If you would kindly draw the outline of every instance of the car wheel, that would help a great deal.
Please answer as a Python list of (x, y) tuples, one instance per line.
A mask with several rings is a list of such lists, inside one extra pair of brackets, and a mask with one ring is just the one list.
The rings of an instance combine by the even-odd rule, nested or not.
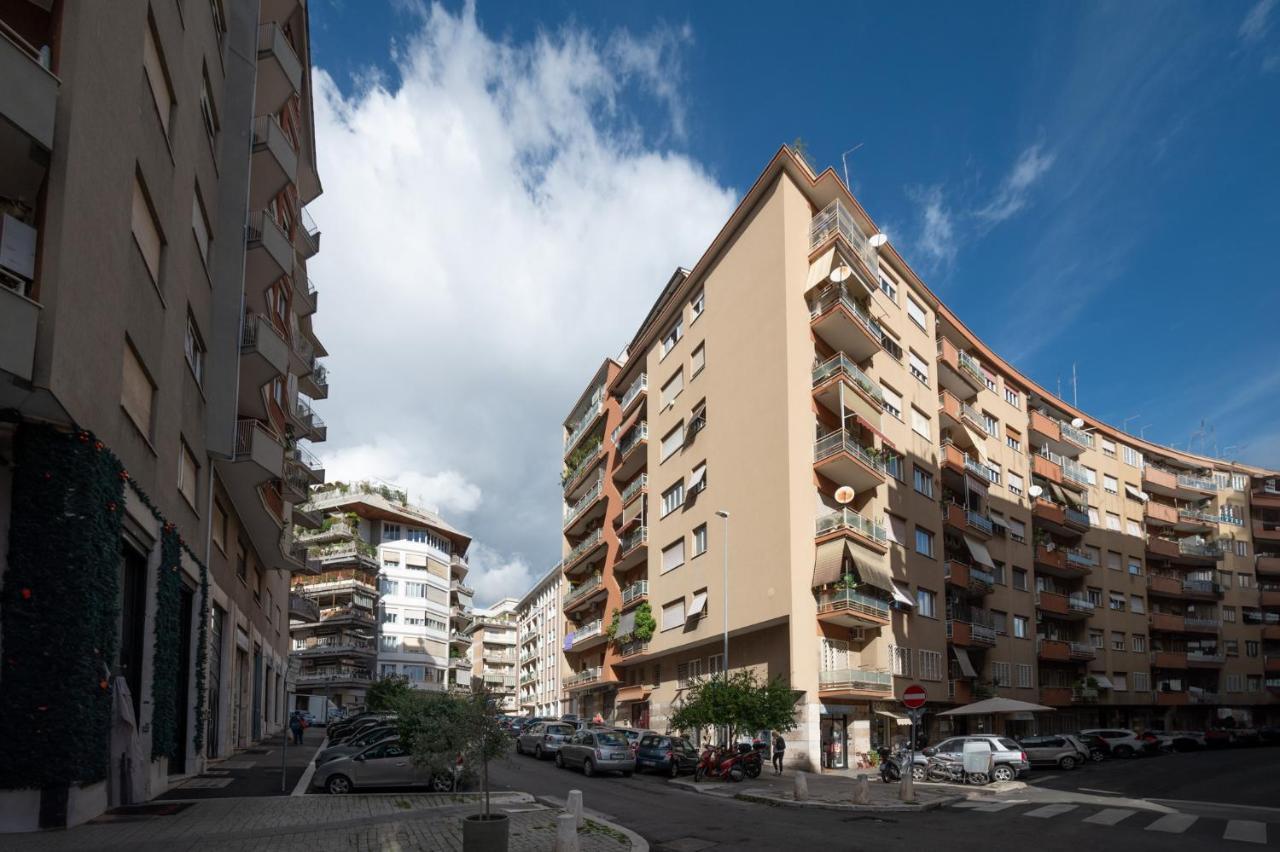
[(453, 777), (447, 775), (433, 775), (430, 781), (430, 789), (434, 792), (441, 793), (452, 792), (455, 786)]
[(679, 775), (679, 766), (677, 761), (673, 760), (670, 765), (669, 772), (669, 777), (673, 779), (677, 778)]
[(561, 753), (557, 752), (555, 759), (555, 764), (558, 768), (562, 769), (567, 768)]
[(515, 751), (517, 755), (523, 755), (524, 751), (521, 743), (518, 737), (515, 742)]
[(593, 763), (590, 759), (585, 759), (583, 765), (582, 770), (584, 777), (593, 777), (595, 773), (595, 769)]
[(700, 782), (705, 774), (705, 769), (700, 765), (695, 768), (694, 777), (695, 783)]
[(1135, 751), (1130, 745), (1119, 745), (1114, 748), (1114, 753), (1116, 757), (1122, 759), (1135, 757), (1136, 753)]
[(1005, 782), (1015, 780), (1016, 774), (1013, 768), (1007, 765), (998, 765), (994, 767), (992, 774), (992, 780), (999, 782)]
[(913, 781), (922, 782), (926, 780), (927, 774), (926, 767), (918, 765), (913, 765), (911, 772)]
[(544, 759), (544, 754), (541, 745), (535, 747), (534, 754), (535, 759), (540, 760)]
[(1092, 749), (1090, 752), (1090, 759), (1094, 762), (1103, 762), (1107, 756), (1104, 750), (1098, 749)]
[(1063, 756), (1059, 762), (1059, 766), (1064, 770), (1073, 770), (1077, 764), (1076, 758), (1072, 756)]
[(335, 774), (328, 779), (325, 785), (327, 792), (331, 794), (337, 795), (349, 793), (352, 789), (352, 785), (350, 781), (346, 776), (339, 774)]

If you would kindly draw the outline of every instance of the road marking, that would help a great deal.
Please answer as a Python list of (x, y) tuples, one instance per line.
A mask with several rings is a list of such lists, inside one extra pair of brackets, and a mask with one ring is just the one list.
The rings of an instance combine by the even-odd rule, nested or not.
[(1249, 820), (1230, 820), (1223, 835), (1223, 840), (1230, 840), (1253, 843), (1263, 844), (1267, 843), (1267, 830), (1265, 822)]
[(1084, 822), (1109, 826), (1113, 826), (1135, 813), (1135, 810), (1115, 808), (1107, 808), (1085, 819)]
[(1051, 804), (1024, 813), (1023, 816), (1047, 819), (1076, 809), (1077, 806), (1073, 804)]
[(1176, 813), (1165, 815), (1148, 825), (1145, 830), (1176, 834), (1183, 833), (1198, 820), (1198, 816)]
[(1086, 788), (1082, 787), (1077, 789), (1078, 792), (1098, 793), (1112, 795), (1125, 795), (1120, 791), (1113, 791), (1094, 788)]
[(327, 745), (329, 740), (327, 734), (319, 746), (314, 753), (310, 761), (295, 786), (290, 795), (295, 797), (302, 796), (306, 794), (312, 779), (316, 770), (316, 758)]
[(973, 809), (977, 812), (990, 813), (999, 812), (1015, 806), (1019, 802), (1006, 801), (1008, 802), (997, 802), (979, 805)]
[(952, 806), (956, 808), (975, 808), (982, 807), (985, 803), (969, 800), (955, 802)]

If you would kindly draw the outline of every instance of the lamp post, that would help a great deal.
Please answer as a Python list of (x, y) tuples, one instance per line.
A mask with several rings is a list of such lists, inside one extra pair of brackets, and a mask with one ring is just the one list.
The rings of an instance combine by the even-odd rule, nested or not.
[(715, 514), (723, 520), (723, 649), (722, 670), (727, 678), (729, 645), (729, 576), (728, 572), (729, 560), (729, 512), (725, 510), (717, 510)]

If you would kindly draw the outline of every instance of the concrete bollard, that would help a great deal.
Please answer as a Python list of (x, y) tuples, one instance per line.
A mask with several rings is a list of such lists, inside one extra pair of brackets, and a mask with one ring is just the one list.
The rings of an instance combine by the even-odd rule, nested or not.
[(564, 813), (557, 816), (556, 835), (554, 852), (579, 852), (579, 845), (577, 829), (575, 823), (575, 816), (571, 813)]
[(807, 773), (797, 770), (794, 775), (794, 801), (804, 801), (808, 799)]
[(911, 765), (906, 765), (901, 775), (900, 790), (900, 801), (912, 803), (916, 801), (913, 783), (913, 770)]
[(869, 790), (868, 776), (865, 774), (859, 774), (856, 779), (853, 794), (853, 800), (855, 804), (864, 805), (869, 804), (870, 795)]
[(584, 824), (583, 799), (582, 791), (578, 790), (570, 790), (567, 797), (566, 806), (566, 811), (575, 817), (575, 829), (581, 829)]

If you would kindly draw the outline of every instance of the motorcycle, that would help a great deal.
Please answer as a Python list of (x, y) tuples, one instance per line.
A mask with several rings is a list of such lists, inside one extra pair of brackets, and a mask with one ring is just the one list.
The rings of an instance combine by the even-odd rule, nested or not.
[(746, 777), (755, 779), (759, 777), (763, 768), (762, 743), (756, 743), (752, 745), (741, 743), (737, 746), (738, 758), (744, 770)]
[(970, 773), (965, 771), (963, 761), (939, 755), (929, 756), (925, 770), (926, 780), (933, 782), (944, 782), (982, 786), (991, 782), (990, 774), (976, 772)]
[(699, 782), (704, 778), (711, 777), (734, 782), (741, 782), (746, 776), (746, 769), (740, 760), (740, 756), (727, 750), (711, 746), (707, 746), (702, 753), (694, 774), (694, 782)]

